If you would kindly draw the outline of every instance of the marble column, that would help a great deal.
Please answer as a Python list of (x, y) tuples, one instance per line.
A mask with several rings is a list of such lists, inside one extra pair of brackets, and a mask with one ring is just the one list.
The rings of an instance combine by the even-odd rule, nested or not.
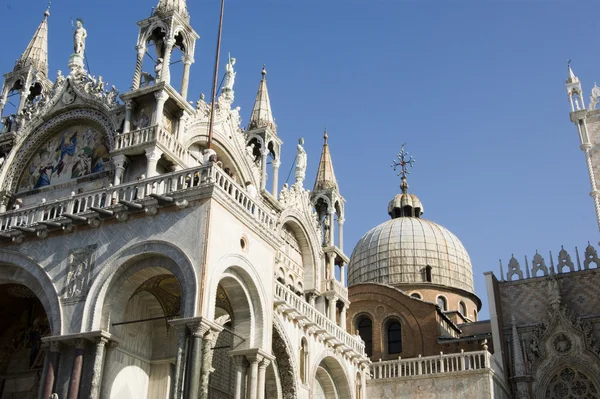
[(153, 177), (158, 175), (157, 168), (157, 164), (163, 153), (162, 151), (155, 147), (145, 149), (145, 153), (147, 160), (147, 166), (146, 177), (148, 178)]
[(165, 83), (170, 84), (170, 67), (172, 51), (175, 44), (175, 39), (171, 38), (164, 42), (165, 47), (164, 48), (164, 54), (161, 74), (160, 81)]
[(189, 86), (189, 81), (190, 69), (191, 65), (194, 61), (192, 57), (185, 55), (182, 60), (184, 64), (182, 80), (181, 88), (180, 93), (184, 100), (187, 99), (188, 88)]
[(338, 245), (339, 249), (343, 252), (343, 228), (345, 220), (345, 219), (339, 216), (338, 217)]
[(332, 209), (330, 209), (328, 214), (329, 220), (329, 224), (330, 228), (329, 237), (330, 242), (326, 244), (328, 244), (328, 246), (334, 246), (335, 244), (335, 227), (334, 229), (335, 223), (335, 211), (332, 207)]
[(115, 167), (114, 184), (114, 186), (117, 186), (121, 184), (127, 161), (127, 160), (126, 156), (121, 154), (122, 155), (117, 155), (112, 158), (113, 163)]
[(279, 159), (274, 159), (272, 163), (273, 170), (272, 189), (272, 193), (275, 198), (279, 197), (278, 196), (278, 175), (279, 171), (280, 163)]
[(198, 398), (200, 390), (200, 384), (202, 361), (202, 339), (206, 331), (205, 328), (198, 326), (190, 326), (191, 336), (190, 340), (191, 344), (191, 353), (187, 363), (187, 375), (185, 384), (186, 392), (185, 398), (194, 399)]
[(139, 88), (141, 84), (141, 78), (143, 65), (143, 61), (145, 54), (146, 49), (145, 45), (136, 46), (137, 54), (136, 65), (133, 80), (132, 86), (132, 90), (135, 90)]
[(265, 393), (266, 370), (269, 364), (270, 364), (270, 360), (266, 358), (265, 358), (260, 361), (260, 363), (258, 367), (258, 379), (257, 388), (258, 390), (257, 395), (257, 399), (264, 399)]
[(245, 388), (246, 368), (246, 361), (244, 356), (239, 355), (233, 357), (234, 362), (236, 367), (235, 370), (235, 384), (234, 399), (244, 399)]
[(261, 182), (261, 190), (263, 190), (266, 188), (267, 174), (267, 161), (268, 151), (266, 148), (262, 148), (261, 151), (261, 157), (262, 155), (261, 162), (262, 177)]
[(342, 264), (340, 267), (340, 284), (341, 282), (342, 286), (346, 286), (345, 279), (346, 281), (346, 275), (345, 277), (346, 271), (346, 265)]
[(328, 275), (328, 279), (334, 280), (335, 278), (335, 263), (336, 253), (332, 252), (327, 254), (328, 262), (327, 261)]
[(185, 373), (186, 349), (187, 335), (185, 326), (177, 326), (177, 345), (175, 369), (173, 374), (173, 378), (171, 384), (171, 399), (181, 399), (182, 395), (183, 379)]
[(133, 100), (127, 100), (125, 103), (125, 116), (123, 128), (123, 133), (128, 133), (131, 129), (131, 125), (133, 114), (134, 109), (134, 105)]
[(346, 321), (348, 305), (344, 304), (340, 316), (340, 326), (345, 332), (346, 330)]
[(258, 375), (259, 363), (263, 357), (257, 354), (253, 354), (251, 355), (247, 355), (247, 359), (250, 364), (250, 371), (248, 377), (247, 392), (246, 399), (255, 399), (256, 397), (258, 382)]
[(58, 367), (60, 355), (59, 351), (60, 347), (58, 342), (51, 342), (49, 350), (47, 356), (48, 361), (45, 376), (42, 393), (42, 398), (47, 399), (54, 392), (54, 388)]
[(108, 341), (108, 339), (104, 337), (97, 338), (96, 344), (95, 355), (93, 365), (93, 371), (89, 399), (95, 399), (99, 398), (100, 394), (100, 389), (102, 378), (104, 364), (105, 346)]
[(2, 116), (2, 114), (5, 106), (8, 100), (8, 89), (6, 89), (2, 94), (2, 95), (0, 98), (0, 119)]
[(330, 297), (328, 297), (329, 303), (329, 317), (335, 324), (336, 320), (336, 310), (338, 298), (334, 295)]
[(17, 114), (20, 114), (21, 112), (24, 108), (25, 107), (29, 91), (28, 86), (28, 85), (20, 91), (20, 100), (19, 105), (17, 110)]
[(158, 125), (162, 125), (163, 116), (164, 110), (164, 106), (169, 96), (165, 91), (162, 90), (155, 93), (155, 97), (156, 103), (155, 110), (152, 119), (152, 126)]
[(202, 361), (201, 379), (200, 386), (200, 392), (199, 399), (208, 399), (209, 389), (210, 373), (213, 371), (212, 366), (213, 354), (214, 352), (213, 347), (219, 334), (220, 333), (210, 330), (203, 336)]
[(75, 353), (73, 363), (71, 376), (68, 390), (67, 399), (78, 399), (79, 395), (80, 383), (83, 366), (83, 358), (85, 345), (85, 341), (82, 339), (77, 339), (75, 346)]

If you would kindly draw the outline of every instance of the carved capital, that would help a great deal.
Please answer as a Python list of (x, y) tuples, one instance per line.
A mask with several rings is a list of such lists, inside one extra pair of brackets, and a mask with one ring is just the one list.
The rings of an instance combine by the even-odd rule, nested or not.
[(113, 163), (117, 169), (124, 169), (126, 166), (128, 162), (128, 160), (126, 156), (124, 155), (117, 155), (113, 157)]
[(182, 58), (183, 63), (186, 65), (190, 65), (194, 63), (195, 61), (193, 57), (188, 55), (184, 55)]
[(109, 342), (108, 338), (104, 337), (99, 337), (96, 341), (96, 346), (97, 348), (101, 348), (105, 347), (108, 342)]
[(138, 55), (139, 57), (140, 55), (143, 56), (145, 54), (146, 50), (146, 46), (144, 45), (138, 45), (135, 47)]
[(191, 334), (195, 337), (204, 338), (204, 337), (210, 330), (210, 326), (206, 325), (205, 323), (199, 322), (193, 322), (187, 325), (189, 329)]
[(60, 352), (60, 343), (57, 341), (54, 341), (50, 342), (50, 352)]
[(133, 100), (130, 99), (125, 102), (125, 106), (126, 110), (130, 111), (134, 109), (134, 104)]
[(169, 97), (167, 93), (165, 91), (161, 90), (154, 93), (155, 99), (160, 102), (161, 101), (163, 102), (167, 100)]
[(158, 161), (164, 152), (155, 147), (151, 147), (153, 148), (149, 148), (145, 149), (145, 154), (148, 160), (151, 161)]
[(85, 348), (85, 344), (86, 344), (85, 340), (81, 338), (79, 338), (75, 340), (75, 349), (82, 350)]
[(174, 38), (170, 38), (166, 40), (165, 41), (165, 46), (169, 48), (171, 48), (175, 45), (176, 41)]
[(266, 369), (271, 362), (271, 360), (265, 357), (265, 358), (262, 359), (259, 364), (259, 369), (263, 369), (262, 370)]
[(276, 159), (272, 161), (272, 167), (276, 169), (280, 167), (281, 163), (279, 159)]

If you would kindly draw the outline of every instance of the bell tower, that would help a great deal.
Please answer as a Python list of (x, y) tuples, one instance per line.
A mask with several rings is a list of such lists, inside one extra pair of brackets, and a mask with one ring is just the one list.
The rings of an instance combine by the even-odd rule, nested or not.
[[(190, 24), (190, 18), (185, 0), (160, 0), (150, 17), (138, 22), (139, 32), (136, 49), (137, 56), (131, 90), (121, 96), (126, 106), (122, 135), (131, 135), (130, 140), (124, 137), (124, 142), (134, 144), (114, 150), (113, 159), (118, 166), (114, 184), (119, 184), (123, 177), (124, 165), (140, 161), (139, 156), (146, 156), (146, 167), (138, 165), (133, 168), (145, 171), (146, 178), (199, 163), (187, 151), (179, 141), (185, 128), (186, 122), (195, 111), (191, 105), (186, 101), (189, 81), (190, 68), (194, 60), (195, 42), (199, 37)], [(183, 65), (181, 85), (176, 88), (172, 85), (172, 66), (179, 62), (173, 59), (176, 52), (181, 54)], [(149, 60), (151, 71), (143, 71), (144, 65)], [(149, 53), (149, 47), (154, 47), (154, 56)]]

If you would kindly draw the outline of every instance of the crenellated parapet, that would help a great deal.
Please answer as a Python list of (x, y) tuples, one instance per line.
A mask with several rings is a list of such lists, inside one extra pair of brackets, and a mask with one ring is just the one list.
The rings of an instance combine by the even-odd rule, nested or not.
[(513, 254), (507, 264), (507, 269), (506, 273), (501, 259), (500, 261), (500, 281), (511, 281), (550, 276), (557, 274), (562, 274), (578, 272), (600, 267), (600, 261), (597, 250), (589, 242), (581, 258), (579, 250), (576, 246), (574, 252), (574, 258), (563, 246), (555, 257), (550, 250), (548, 257), (545, 257), (536, 250), (530, 261), (525, 255), (522, 264)]

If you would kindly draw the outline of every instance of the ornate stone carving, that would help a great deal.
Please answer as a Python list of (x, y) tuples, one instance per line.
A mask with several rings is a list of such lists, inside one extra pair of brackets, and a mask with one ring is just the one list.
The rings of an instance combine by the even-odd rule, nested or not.
[(536, 277), (537, 271), (542, 270), (544, 276), (547, 276), (549, 272), (547, 266), (546, 266), (544, 258), (536, 251), (536, 253), (533, 258), (532, 263), (532, 277)]
[(289, 351), (292, 346), (285, 341), (285, 335), (280, 331), (278, 326), (274, 323), (273, 328), (272, 353), (275, 357), (275, 362), (280, 375), (282, 390), (282, 399), (290, 399), (297, 398), (296, 375), (296, 369), (292, 360), (293, 358)]
[(598, 257), (597, 251), (595, 249), (589, 242), (585, 252), (585, 259), (583, 263), (586, 270), (590, 268), (590, 264), (593, 263), (596, 265), (596, 269), (600, 267), (600, 260)]
[(67, 273), (63, 295), (62, 294), (63, 299), (72, 300), (76, 300), (84, 298), (86, 294), (92, 276), (94, 264), (94, 254), (97, 247), (95, 244), (87, 247), (75, 250), (71, 252), (68, 258)]
[(561, 250), (558, 257), (557, 272), (562, 274), (564, 266), (569, 268), (571, 272), (575, 271), (575, 267), (568, 252), (562, 247), (561, 246)]
[(518, 275), (520, 280), (524, 279), (523, 278), (523, 274), (519, 263), (514, 256), (513, 254), (508, 264), (508, 268), (507, 277), (508, 281), (512, 281), (512, 277), (515, 275)]
[(297, 146), (296, 165), (295, 172), (296, 184), (302, 185), (305, 178), (307, 163), (307, 156), (306, 152), (303, 147), (304, 139), (300, 138)]
[(571, 350), (573, 345), (571, 340), (568, 336), (563, 333), (557, 333), (552, 339), (552, 346), (555, 352), (560, 355), (564, 355), (568, 354)]

